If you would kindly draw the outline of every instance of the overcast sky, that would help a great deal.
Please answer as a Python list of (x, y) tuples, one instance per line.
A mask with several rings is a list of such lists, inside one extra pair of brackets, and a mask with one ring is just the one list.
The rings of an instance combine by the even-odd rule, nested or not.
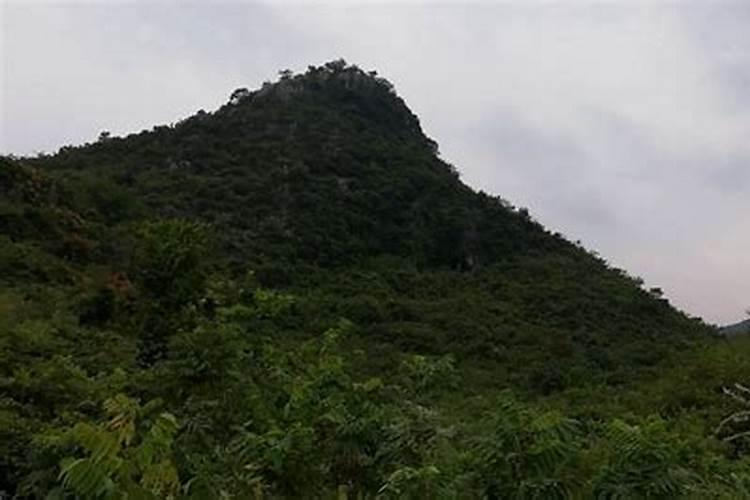
[(225, 102), (233, 89), (243, 86), (254, 88), (286, 67), (298, 71), (340, 57), (390, 79), (440, 147), (443, 158), (457, 166), (466, 183), (529, 208), (539, 221), (596, 251), (614, 264), (644, 278), (648, 286), (661, 286), (675, 305), (715, 323), (740, 320), (750, 300), (750, 1), (724, 2), (557, 2), (449, 3), (401, 2), (349, 4), (209, 2), (45, 2), (0, 0), (0, 94), (0, 152), (22, 155), (56, 151), (60, 146), (91, 141), (104, 129), (118, 135), (181, 119), (200, 109), (212, 110)]

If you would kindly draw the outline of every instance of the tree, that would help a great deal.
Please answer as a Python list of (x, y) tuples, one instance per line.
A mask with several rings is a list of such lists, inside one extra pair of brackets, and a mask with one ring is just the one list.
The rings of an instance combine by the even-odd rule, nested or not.
[(143, 223), (137, 230), (137, 241), (134, 262), (134, 271), (143, 292), (149, 295), (149, 299), (157, 301), (167, 307), (178, 308), (193, 302), (202, 294), (207, 276), (209, 254), (211, 245), (208, 225), (177, 219)]
[(234, 90), (230, 96), (229, 103), (231, 105), (235, 105), (250, 95), (250, 91), (246, 88), (239, 88)]
[(142, 363), (149, 365), (165, 356), (168, 337), (190, 320), (190, 315), (182, 314), (187, 306), (196, 305), (204, 293), (208, 274), (211, 243), (208, 226), (199, 223), (175, 219), (149, 222), (140, 225), (136, 232), (137, 239), (133, 267), (138, 287), (140, 308), (140, 324), (138, 328), (141, 341), (139, 357)]

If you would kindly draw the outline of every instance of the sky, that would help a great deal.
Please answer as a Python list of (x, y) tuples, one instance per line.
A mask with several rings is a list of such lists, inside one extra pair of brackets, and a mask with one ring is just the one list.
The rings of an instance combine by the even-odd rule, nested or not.
[(103, 129), (117, 136), (177, 121), (201, 109), (217, 109), (236, 87), (256, 88), (286, 68), (298, 71), (339, 57), (388, 78), (420, 119), (427, 134), (439, 143), (442, 157), (457, 167), (465, 183), (528, 208), (537, 220), (645, 280), (647, 286), (661, 287), (672, 303), (689, 313), (720, 324), (742, 320), (750, 303), (750, 1), (639, 1), (395, 2), (248, 2), (68, 1), (0, 0), (0, 154), (32, 155), (94, 140)]

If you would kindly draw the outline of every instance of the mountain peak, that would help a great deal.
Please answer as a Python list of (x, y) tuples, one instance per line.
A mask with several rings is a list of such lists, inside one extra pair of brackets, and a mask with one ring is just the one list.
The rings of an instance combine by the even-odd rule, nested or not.
[[(391, 136), (398, 135), (404, 140), (413, 141), (426, 146), (432, 153), (437, 153), (437, 144), (424, 135), (418, 118), (398, 95), (393, 84), (373, 71), (367, 71), (338, 59), (319, 66), (311, 66), (303, 73), (296, 74), (289, 70), (280, 70), (278, 81), (264, 83), (260, 89), (252, 91), (245, 88), (238, 88), (232, 92), (228, 101), (216, 114), (221, 117), (249, 113), (258, 108), (275, 108), (275, 113), (287, 111), (291, 108), (298, 108), (310, 122), (322, 118), (319, 114), (341, 113), (354, 120), (358, 128), (378, 128)], [(329, 123), (334, 132), (339, 128), (334, 119)], [(289, 125), (296, 126), (300, 124), (300, 120), (295, 120)]]
[(93, 144), (65, 149), (53, 157), (38, 160), (45, 168), (72, 171), (94, 170), (141, 194), (141, 199), (163, 217), (200, 217), (220, 227), (230, 254), (243, 262), (262, 256), (269, 259), (313, 262), (323, 265), (349, 263), (384, 254), (407, 257), (420, 265), (472, 269), (501, 259), (550, 251), (576, 254), (579, 250), (549, 233), (523, 213), (498, 199), (475, 192), (461, 182), (454, 167), (438, 158), (436, 143), (425, 136), (418, 120), (386, 79), (339, 60), (312, 67), (300, 75), (281, 70), (279, 79), (256, 90), (236, 89), (227, 103), (213, 113), (201, 112), (170, 127), (163, 126), (122, 138), (105, 138)]
[(387, 93), (397, 98), (394, 86), (385, 78), (378, 76), (377, 71), (364, 71), (356, 65), (350, 65), (343, 59), (331, 61), (320, 66), (309, 65), (306, 72), (296, 74), (288, 69), (279, 71), (279, 79), (275, 82), (265, 82), (259, 90), (251, 91), (246, 88), (238, 88), (230, 96), (229, 105), (237, 105), (244, 101), (272, 97), (287, 99), (292, 95), (307, 91), (319, 91), (337, 89), (342, 89), (352, 92)]

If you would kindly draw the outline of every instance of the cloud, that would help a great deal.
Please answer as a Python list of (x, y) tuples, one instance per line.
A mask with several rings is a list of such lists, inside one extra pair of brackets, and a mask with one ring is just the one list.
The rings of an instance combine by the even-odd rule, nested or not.
[(312, 5), (308, 3), (140, 3), (56, 5), (10, 3), (3, 9), (4, 57), (0, 151), (26, 153), (92, 140), (103, 128), (119, 134), (177, 120), (201, 108), (216, 108), (235, 87), (255, 87), (284, 67), (298, 70), (339, 56), (389, 77), (438, 143), (445, 158), (458, 167), (467, 183), (528, 207), (539, 220), (607, 256), (613, 263), (643, 277), (649, 285), (661, 286), (677, 305), (715, 322), (737, 320), (750, 302), (750, 266), (744, 252), (750, 242), (744, 218), (750, 210), (750, 91), (750, 30), (750, 8), (746, 2), (690, 2), (663, 4), (628, 2), (522, 2), (425, 5), (421, 2)]

